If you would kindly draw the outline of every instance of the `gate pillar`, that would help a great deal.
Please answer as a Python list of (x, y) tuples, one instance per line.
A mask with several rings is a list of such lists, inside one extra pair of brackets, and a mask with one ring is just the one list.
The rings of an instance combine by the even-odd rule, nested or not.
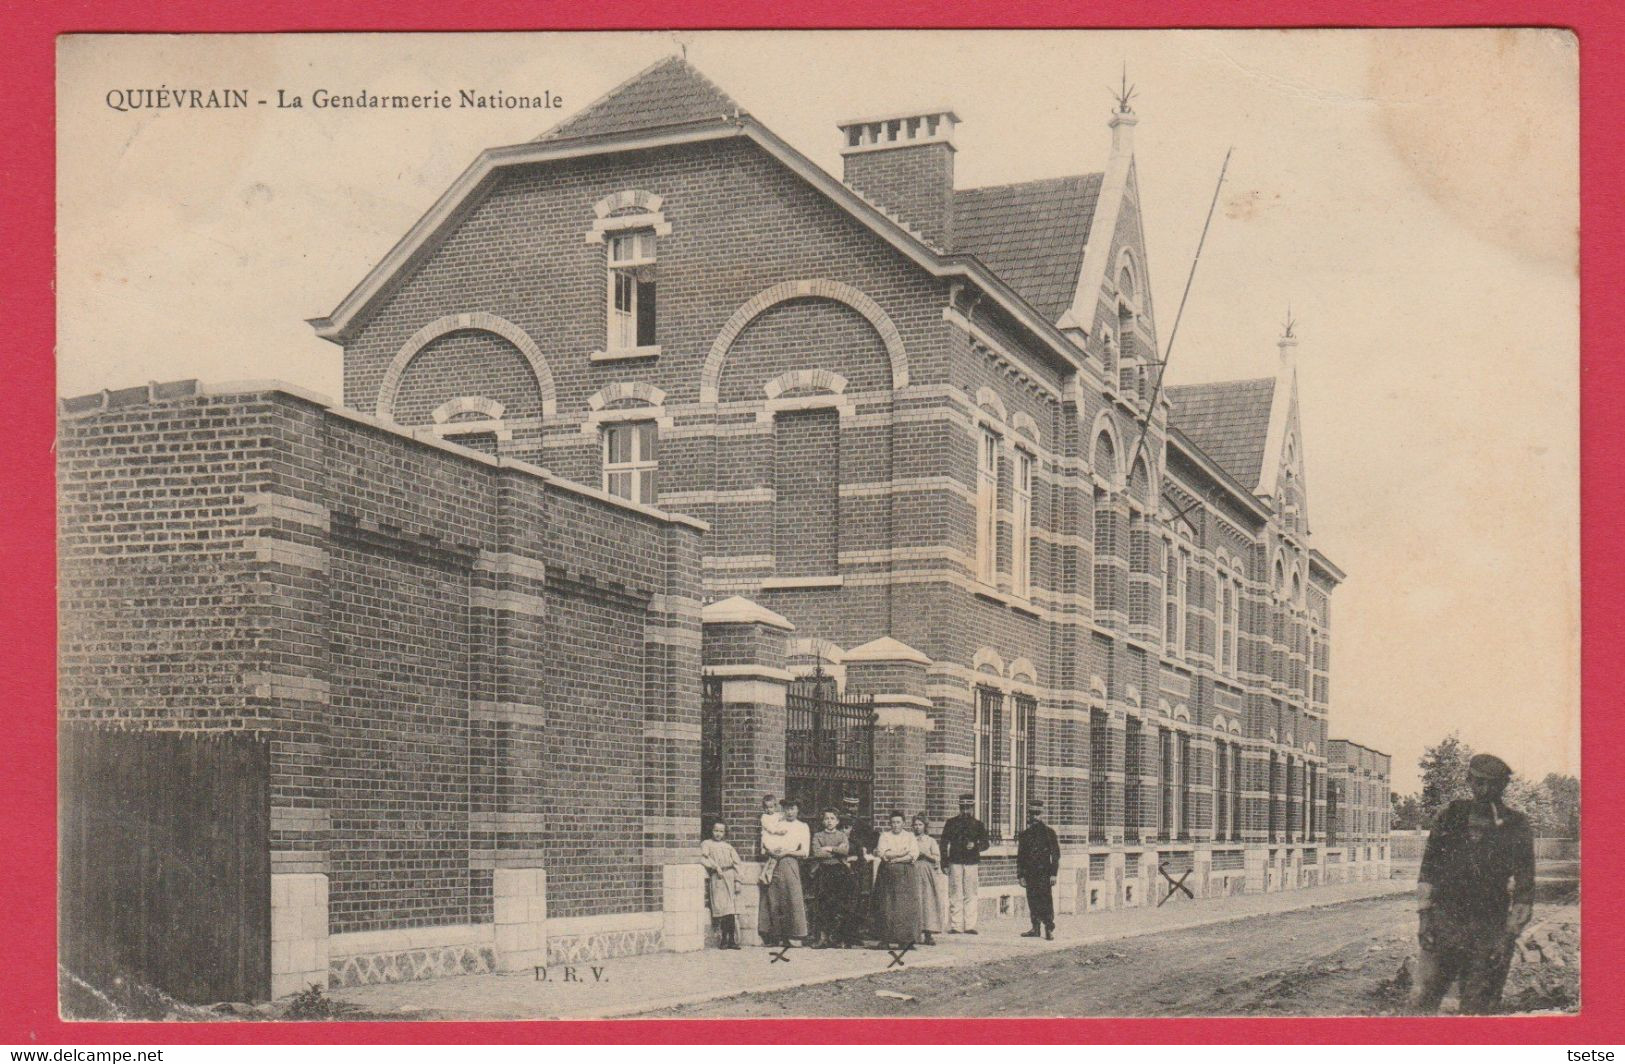
[(737, 595), (702, 608), (704, 675), (720, 684), (720, 756), (719, 763), (722, 816), (727, 825), (730, 839), (747, 860), (755, 856), (758, 844), (760, 805), (764, 793), (783, 797), (785, 782), (786, 724), (786, 688), (792, 677), (785, 666), (787, 637), (794, 627), (785, 617)]
[[(848, 651), (844, 657), (848, 690), (873, 695), (877, 714), (874, 750), (874, 811), (880, 818), (897, 809), (909, 817), (926, 810), (926, 733), (931, 729), (930, 702), (926, 695), (926, 674), (932, 660), (919, 651), (887, 636)], [(940, 824), (931, 824), (932, 830), (940, 830)]]

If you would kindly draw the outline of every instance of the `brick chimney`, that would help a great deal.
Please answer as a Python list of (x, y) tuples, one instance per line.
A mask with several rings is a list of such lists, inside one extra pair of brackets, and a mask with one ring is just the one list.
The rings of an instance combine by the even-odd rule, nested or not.
[(842, 135), (843, 181), (941, 249), (951, 248), (953, 241), (954, 131), (960, 119), (950, 108), (855, 120), (838, 124)]

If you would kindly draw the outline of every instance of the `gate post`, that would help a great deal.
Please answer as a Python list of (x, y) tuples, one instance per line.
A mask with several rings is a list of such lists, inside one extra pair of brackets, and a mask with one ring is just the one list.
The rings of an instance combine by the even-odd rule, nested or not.
[(761, 797), (766, 793), (782, 797), (785, 785), (786, 691), (792, 675), (785, 669), (787, 637), (795, 627), (782, 616), (738, 595), (703, 607), (702, 663), (705, 676), (721, 679), (721, 804), (730, 839), (747, 860), (756, 852)]
[(882, 637), (847, 652), (844, 657), (848, 690), (874, 695), (877, 718), (874, 749), (874, 810), (881, 817), (895, 809), (910, 817), (927, 809), (926, 778), (926, 733), (931, 728), (930, 702), (926, 695), (926, 673), (932, 662), (925, 654), (890, 637)]

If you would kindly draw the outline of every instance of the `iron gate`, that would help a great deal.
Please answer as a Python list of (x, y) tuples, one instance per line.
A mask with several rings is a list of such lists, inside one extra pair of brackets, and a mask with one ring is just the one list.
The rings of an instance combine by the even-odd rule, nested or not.
[(800, 800), (803, 818), (813, 821), (821, 808), (837, 807), (848, 794), (857, 796), (861, 817), (873, 816), (874, 743), (875, 713), (873, 696), (839, 695), (834, 678), (820, 672), (791, 682), (787, 694), (786, 751), (786, 794)]
[(703, 681), (701, 728), (701, 790), (700, 797), (701, 819), (701, 839), (710, 837), (710, 824), (724, 818), (722, 787), (723, 724), (722, 717), (722, 679), (715, 677), (705, 677)]

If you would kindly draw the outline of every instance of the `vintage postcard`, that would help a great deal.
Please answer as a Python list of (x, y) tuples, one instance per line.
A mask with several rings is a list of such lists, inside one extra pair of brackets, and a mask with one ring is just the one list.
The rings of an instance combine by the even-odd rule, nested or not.
[(561, 34), (71, 35), (58, 39), (59, 1006), (71, 1020), (1318, 1016), (1579, 1011), (1579, 44), (1567, 30), (667, 32)]

